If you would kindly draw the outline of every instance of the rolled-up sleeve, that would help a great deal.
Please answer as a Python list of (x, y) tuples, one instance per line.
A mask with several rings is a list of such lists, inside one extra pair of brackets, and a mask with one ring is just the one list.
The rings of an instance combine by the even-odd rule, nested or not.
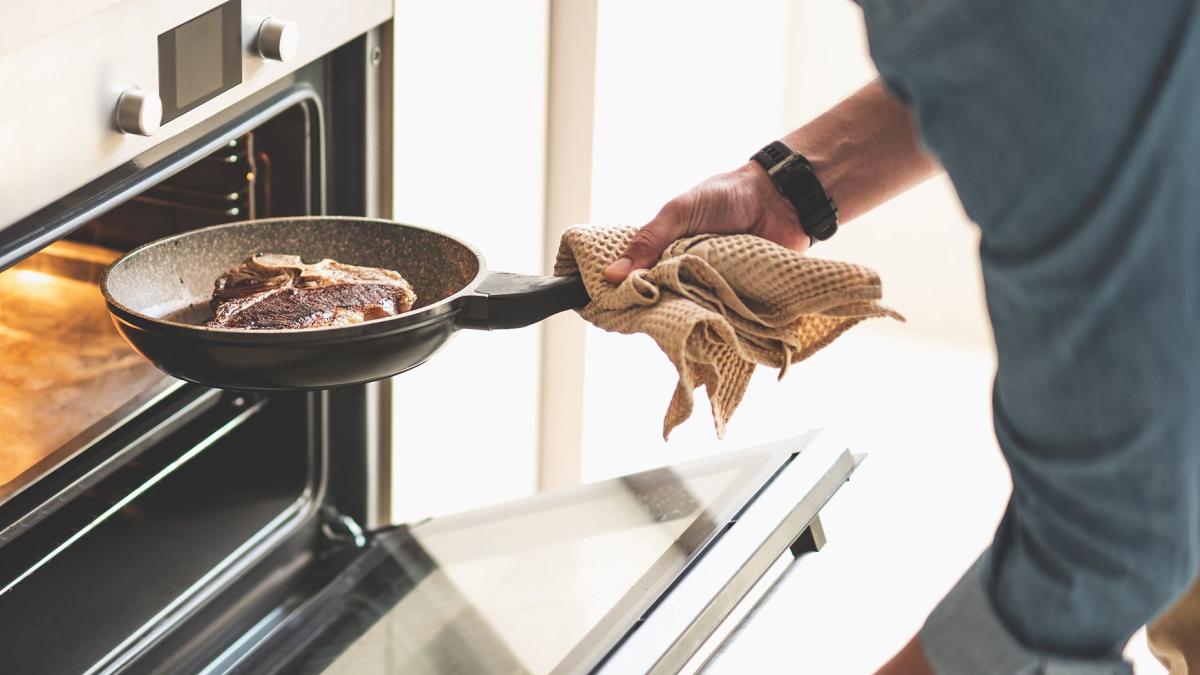
[(1050, 656), (1027, 649), (1016, 640), (998, 617), (988, 596), (988, 579), (987, 568), (990, 552), (986, 552), (975, 563), (933, 611), (920, 631), (919, 638), (927, 659), (937, 674), (1004, 675), (1132, 675), (1133, 671), (1129, 663), (1120, 658), (1078, 659)]

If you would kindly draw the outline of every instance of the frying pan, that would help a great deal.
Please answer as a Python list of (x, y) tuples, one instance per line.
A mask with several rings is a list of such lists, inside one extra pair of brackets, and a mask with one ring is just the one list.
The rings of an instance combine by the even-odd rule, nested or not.
[[(99, 283), (116, 328), (132, 347), (161, 370), (180, 379), (218, 388), (273, 391), (326, 389), (368, 382), (400, 373), (427, 361), (457, 330), (525, 327), (563, 310), (580, 307), (589, 299), (579, 276), (547, 277), (487, 271), (483, 257), (475, 248), (457, 238), (431, 230), (378, 219), (341, 217), (267, 218), (221, 225), (186, 232), (141, 246), (112, 263)], [(213, 329), (202, 325), (213, 315), (209, 304), (215, 279), (256, 252), (296, 254), (309, 263), (328, 257), (343, 263), (397, 270), (412, 284), (418, 299), (412, 310), (400, 315), (348, 326), (286, 330)]]

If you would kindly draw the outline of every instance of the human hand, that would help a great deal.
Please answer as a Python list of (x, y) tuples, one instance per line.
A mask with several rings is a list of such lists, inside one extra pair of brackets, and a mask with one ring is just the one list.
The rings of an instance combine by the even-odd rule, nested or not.
[(649, 268), (657, 262), (665, 249), (676, 239), (705, 233), (724, 234), (754, 234), (794, 250), (803, 252), (812, 242), (801, 227), (795, 208), (777, 190), (764, 169), (755, 162), (750, 162), (734, 171), (713, 176), (666, 203), (653, 219), (636, 233), (621, 258), (604, 270), (607, 281), (620, 283), (635, 269)]

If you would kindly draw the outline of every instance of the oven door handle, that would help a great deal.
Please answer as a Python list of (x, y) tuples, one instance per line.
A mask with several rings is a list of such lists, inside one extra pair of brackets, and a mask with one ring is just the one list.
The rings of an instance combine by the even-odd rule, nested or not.
[(464, 297), (464, 307), (456, 323), (457, 327), (487, 330), (521, 328), (537, 323), (555, 314), (571, 309), (580, 309), (591, 300), (579, 274), (560, 276), (546, 276), (499, 272), (492, 272), (476, 287), (473, 294)]

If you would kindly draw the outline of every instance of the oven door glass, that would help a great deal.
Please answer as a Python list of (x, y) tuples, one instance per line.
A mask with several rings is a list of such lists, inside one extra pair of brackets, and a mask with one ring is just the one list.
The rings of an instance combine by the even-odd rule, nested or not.
[(535, 673), (588, 671), (594, 668), (754, 497), (793, 457), (776, 446), (769, 450), (741, 452), (680, 466), (658, 469), (569, 490), (547, 493), (508, 504), (429, 521), (379, 533), (359, 558), (292, 617), (276, 635), (292, 636), (260, 647), (270, 662), (247, 672), (401, 673)]

